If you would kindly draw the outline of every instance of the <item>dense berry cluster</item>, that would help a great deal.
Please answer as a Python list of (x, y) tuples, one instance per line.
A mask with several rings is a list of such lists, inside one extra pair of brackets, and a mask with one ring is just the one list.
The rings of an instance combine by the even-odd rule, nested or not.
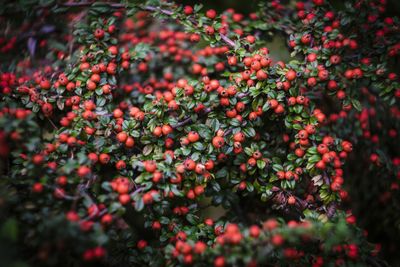
[[(180, 6), (168, 1), (148, 1), (142, 3), (108, 2), (73, 2), (37, 1), (34, 13), (26, 13), (22, 4), (15, 10), (33, 20), (38, 16), (44, 16), (33, 32), (4, 14), (3, 20), (13, 22), (18, 38), (7, 36), (0, 39), (0, 52), (7, 61), (1, 61), (0, 155), (5, 162), (0, 205), (5, 216), (10, 217), (3, 227), (20, 227), (20, 233), (13, 241), (24, 246), (21, 252), (32, 265), (104, 264), (108, 266), (293, 266), (338, 266), (380, 264), (377, 255), (381, 246), (367, 243), (367, 233), (356, 227), (356, 218), (352, 213), (347, 183), (351, 185), (350, 195), (367, 194), (373, 179), (387, 179), (379, 184), (380, 203), (400, 203), (393, 192), (399, 190), (400, 166), (398, 143), (400, 83), (395, 68), (400, 43), (399, 20), (385, 15), (386, 1), (358, 1), (337, 11), (325, 0), (316, 0), (284, 5), (277, 1), (260, 1), (259, 10), (246, 16), (230, 9), (220, 14), (212, 9), (201, 12), (201, 6)], [(284, 37), (290, 56), (280, 59), (269, 45), (276, 36)], [(26, 40), (27, 46), (18, 51), (18, 43)], [(65, 21), (55, 21), (54, 16), (62, 17)], [(15, 5), (4, 6), (6, 12)], [(11, 59), (6, 53), (16, 54)], [(360, 182), (359, 177), (369, 180)], [(393, 219), (400, 220), (398, 213)]]

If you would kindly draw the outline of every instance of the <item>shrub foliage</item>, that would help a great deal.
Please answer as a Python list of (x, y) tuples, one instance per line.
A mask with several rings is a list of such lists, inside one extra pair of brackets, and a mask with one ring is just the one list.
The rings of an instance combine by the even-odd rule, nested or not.
[[(377, 255), (381, 246), (369, 243), (366, 232), (357, 227), (352, 208), (360, 215), (363, 226), (376, 226), (372, 241), (379, 240), (379, 229), (391, 234), (393, 247), (399, 234), (398, 184), (400, 159), (398, 141), (400, 88), (396, 68), (400, 46), (399, 19), (385, 15), (385, 0), (346, 1), (340, 9), (323, 0), (299, 2), (260, 1), (258, 11), (245, 16), (231, 8), (219, 14), (213, 10), (203, 10), (201, 5), (181, 6), (169, 1), (69, 2), (42, 0), (4, 3), (1, 13), (1, 54), (0, 153), (3, 160), (1, 184), (1, 239), (8, 256), (3, 259), (11, 266), (78, 266), (89, 265), (122, 266), (384, 266)], [(283, 38), (288, 57), (280, 59), (269, 45), (277, 38)]]

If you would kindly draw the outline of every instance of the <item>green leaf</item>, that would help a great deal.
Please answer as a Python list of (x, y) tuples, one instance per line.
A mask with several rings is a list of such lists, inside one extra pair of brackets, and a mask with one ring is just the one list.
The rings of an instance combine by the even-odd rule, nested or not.
[(143, 149), (142, 151), (144, 156), (146, 156), (150, 154), (153, 150), (153, 146), (151, 145), (146, 145)]
[(303, 127), (299, 124), (295, 123), (297, 124), (293, 124), (292, 127), (293, 129), (298, 130), (302, 130)]
[(165, 225), (169, 223), (170, 221), (171, 220), (167, 217), (162, 216), (159, 221), (160, 221), (160, 223)]
[(321, 160), (321, 157), (318, 155), (314, 155), (308, 159), (308, 162), (313, 164), (316, 163)]
[(351, 99), (351, 102), (353, 106), (357, 111), (361, 111), (362, 110), (362, 106), (359, 100), (355, 99)]
[(196, 225), (198, 222), (198, 217), (195, 215), (191, 213), (187, 214), (186, 217), (187, 221), (193, 225)]
[(214, 180), (212, 183), (212, 187), (214, 191), (219, 192), (221, 189), (220, 185), (216, 182)]
[(144, 203), (142, 198), (140, 197), (135, 203), (135, 208), (137, 211), (141, 211), (144, 207)]
[(193, 146), (196, 150), (201, 151), (205, 149), (205, 147), (201, 142), (197, 142), (193, 144)]
[(264, 169), (266, 165), (266, 162), (263, 160), (257, 160), (257, 167), (260, 169)]
[(180, 149), (182, 150), (182, 154), (185, 156), (187, 156), (191, 153), (191, 149), (187, 147)]
[(182, 192), (178, 190), (176, 186), (173, 186), (172, 185), (171, 190), (175, 196), (183, 196), (183, 193)]
[(96, 105), (100, 107), (104, 106), (106, 103), (106, 99), (102, 97), (98, 97), (96, 100)]
[(223, 168), (219, 170), (216, 174), (216, 178), (223, 178), (227, 176), (227, 172), (226, 168)]
[(247, 191), (252, 192), (254, 191), (254, 187), (252, 183), (248, 182), (246, 182), (246, 187)]
[(283, 171), (284, 170), (282, 165), (277, 164), (273, 164), (272, 168), (273, 168), (274, 171), (278, 172), (279, 171)]
[(230, 124), (231, 125), (236, 127), (241, 125), (241, 122), (237, 119), (233, 118), (235, 119), (231, 119)]
[(203, 7), (203, 5), (201, 4), (195, 4), (193, 8), (195, 13), (196, 13), (202, 9)]
[(255, 128), (247, 127), (249, 128), (245, 128), (243, 129), (243, 133), (244, 133), (246, 137), (254, 137), (256, 133), (254, 129)]
[(6, 220), (1, 227), (1, 236), (5, 237), (10, 240), (12, 241), (16, 241), (18, 236), (18, 227), (17, 222), (14, 218), (10, 218)]
[(302, 112), (303, 108), (303, 106), (301, 105), (297, 105), (293, 107), (295, 108), (294, 109), (295, 113), (300, 114)]

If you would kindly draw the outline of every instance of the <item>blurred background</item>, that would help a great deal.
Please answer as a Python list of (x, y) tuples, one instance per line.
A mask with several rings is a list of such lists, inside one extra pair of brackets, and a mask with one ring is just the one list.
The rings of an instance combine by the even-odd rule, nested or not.
[[(191, 0), (178, 0), (174, 2), (183, 4), (192, 5), (201, 3), (206, 9), (212, 8), (218, 11), (222, 11), (229, 8), (234, 8), (237, 12), (241, 13), (246, 14), (253, 12), (257, 9), (257, 0), (203, 0), (199, 1), (199, 0), (195, 1)], [(386, 0), (388, 4), (388, 11), (387, 9), (388, 14), (393, 15), (400, 14), (400, 0)], [(345, 0), (329, 0), (335, 6), (341, 6)], [(289, 0), (282, 0), (279, 2), (283, 3), (292, 2)], [(267, 1), (272, 1), (270, 0), (264, 0)], [(350, 0), (354, 2), (356, 1)]]

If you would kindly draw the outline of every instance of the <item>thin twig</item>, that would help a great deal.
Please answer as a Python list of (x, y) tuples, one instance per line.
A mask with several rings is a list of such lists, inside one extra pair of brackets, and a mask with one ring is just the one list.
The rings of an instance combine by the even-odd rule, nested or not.
[[(173, 13), (172, 11), (159, 8), (152, 6), (146, 6), (142, 9), (149, 11), (158, 11), (166, 15), (170, 15), (169, 16), (173, 15)], [(228, 44), (230, 46), (234, 48), (236, 48), (236, 43), (224, 34), (220, 33), (219, 34), (222, 40)], [(195, 25), (197, 25), (197, 22), (194, 20), (188, 19)]]
[(55, 130), (58, 130), (58, 128), (54, 123), (49, 117), (46, 117), (49, 121)]
[[(170, 10), (162, 9), (158, 7), (150, 6), (145, 6), (141, 9), (153, 12), (157, 12), (157, 11), (163, 14), (170, 16), (174, 14), (174, 12)], [(61, 6), (68, 7), (86, 7), (90, 6), (95, 3), (95, 1), (93, 2), (68, 2), (60, 4)], [(236, 43), (224, 34), (220, 33), (219, 34), (222, 40), (230, 46), (234, 48), (236, 48)], [(103, 3), (113, 8), (124, 8), (125, 6), (124, 4), (114, 3)]]
[(225, 35), (221, 33), (219, 33), (220, 36), (222, 40), (223, 40), (230, 46), (234, 48), (236, 48), (236, 45), (234, 41), (229, 38)]
[(151, 6), (146, 6), (142, 8), (145, 10), (154, 12), (155, 11), (159, 11), (159, 12), (169, 16), (170, 16), (174, 13), (172, 11), (163, 9), (157, 7)]
[[(85, 2), (81, 1), (83, 2), (69, 2), (61, 3), (60, 6), (69, 7), (86, 7), (90, 6), (95, 3), (96, 3), (96, 1), (90, 2)], [(125, 6), (124, 4), (116, 3), (102, 3), (109, 6), (113, 8), (124, 8)]]
[[(175, 129), (186, 125), (194, 121), (192, 119), (189, 115), (189, 117), (187, 117), (181, 121), (171, 127)], [(206, 108), (203, 113), (203, 115), (206, 115), (212, 111), (211, 108)]]

